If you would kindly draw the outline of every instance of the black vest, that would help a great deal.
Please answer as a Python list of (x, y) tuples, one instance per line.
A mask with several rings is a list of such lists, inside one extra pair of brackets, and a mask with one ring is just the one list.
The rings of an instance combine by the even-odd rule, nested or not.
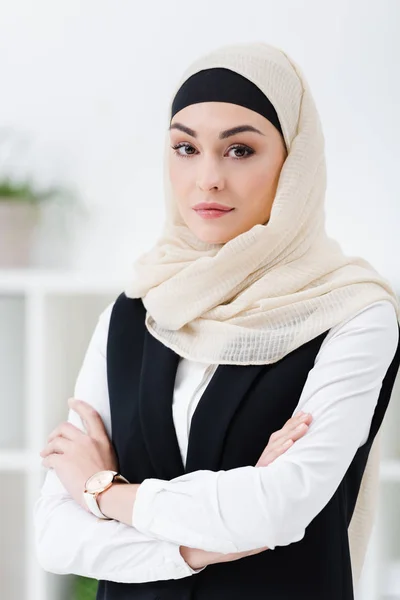
[[(149, 334), (145, 326), (145, 310), (141, 299), (129, 299), (121, 292), (112, 310), (107, 347), (107, 370), (113, 441), (121, 472), (131, 483), (140, 483), (147, 478), (171, 479), (199, 469), (220, 470), (256, 464), (272, 433), (281, 428), (295, 410), (302, 390), (323, 341), (329, 330), (293, 351), (272, 365), (219, 365), (201, 398), (192, 418), (185, 469), (181, 458), (172, 417), (172, 398), (179, 356)], [(298, 542), (234, 561), (210, 565), (199, 573), (179, 579), (127, 584), (100, 580), (95, 600), (354, 600), (353, 592), (348, 530), (371, 445), (385, 414), (400, 361), (400, 344), (385, 376), (367, 442), (359, 449), (332, 498), (306, 529), (304, 538)]]

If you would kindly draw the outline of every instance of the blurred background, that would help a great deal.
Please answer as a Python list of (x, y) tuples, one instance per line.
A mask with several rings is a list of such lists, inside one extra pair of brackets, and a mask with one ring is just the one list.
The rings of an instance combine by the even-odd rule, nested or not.
[[(281, 47), (301, 66), (309, 82), (320, 113), (325, 134), (328, 171), (326, 210), (328, 234), (338, 239), (346, 253), (364, 256), (400, 292), (399, 188), (398, 183), (400, 116), (400, 2), (396, 0), (275, 0), (163, 1), (101, 0), (1, 0), (0, 5), (0, 251), (0, 476), (0, 597), (9, 600), (87, 600), (95, 598), (96, 581), (79, 577), (46, 573), (37, 563), (33, 549), (32, 508), (45, 474), (39, 453), (52, 429), (67, 417), (67, 405), (89, 340), (101, 311), (121, 292), (132, 262), (156, 240), (163, 222), (162, 155), (169, 99), (184, 68), (202, 53), (225, 43), (264, 41)], [(384, 428), (378, 515), (357, 600), (400, 600), (400, 498), (399, 385), (396, 381)]]

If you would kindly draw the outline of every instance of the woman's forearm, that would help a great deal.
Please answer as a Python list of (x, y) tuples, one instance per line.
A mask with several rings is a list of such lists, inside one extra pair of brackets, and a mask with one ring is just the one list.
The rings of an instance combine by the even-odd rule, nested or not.
[[(132, 484), (116, 483), (107, 490), (99, 495), (98, 502), (100, 509), (106, 516), (132, 526), (132, 517), (136, 495), (140, 484)], [(225, 554), (217, 552), (211, 552), (180, 545), (179, 549), (182, 556), (187, 564), (193, 569), (200, 569), (210, 564), (233, 561), (268, 549), (267, 547), (249, 551)]]
[(229, 562), (268, 550), (268, 547), (265, 547), (248, 551), (224, 554), (216, 552), (206, 551), (200, 549), (196, 549), (184, 546), (180, 546), (180, 553), (188, 565), (193, 569), (197, 570), (209, 565), (212, 564), (224, 562)]

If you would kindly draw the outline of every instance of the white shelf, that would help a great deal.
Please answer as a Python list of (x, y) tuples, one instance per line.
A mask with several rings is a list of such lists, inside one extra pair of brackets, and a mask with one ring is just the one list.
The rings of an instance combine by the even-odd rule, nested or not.
[(9, 450), (3, 449), (0, 453), (0, 471), (27, 472), (37, 471), (37, 470), (42, 468), (40, 455), (31, 451), (17, 450)]
[(104, 294), (118, 292), (122, 291), (127, 280), (127, 273), (89, 273), (77, 271), (71, 271), (67, 270), (63, 271), (46, 269), (0, 269), (0, 294), (24, 294), (32, 292), (36, 292), (58, 294), (68, 293), (83, 294)]
[(0, 495), (1, 535), (1, 563), (0, 567), (1, 579), (1, 597), (5, 599), (24, 599), (28, 597), (28, 590), (29, 582), (26, 575), (29, 571), (28, 533), (29, 529), (25, 507), (25, 500), (27, 496), (27, 480), (22, 473), (2, 472), (2, 490)]
[(44, 571), (36, 559), (32, 518), (33, 506), (39, 495), (46, 471), (42, 464), (40, 453), (52, 429), (68, 416), (67, 398), (73, 394), (74, 384), (92, 333), (102, 310), (122, 292), (125, 281), (123, 275), (91, 274), (76, 272), (35, 269), (23, 270), (0, 270), (0, 353), (11, 361), (1, 361), (7, 365), (0, 373), (2, 384), (0, 403), (3, 418), (0, 424), (0, 471), (7, 494), (0, 494), (1, 511), (0, 522), (1, 536), (13, 537), (14, 533), (7, 530), (14, 521), (9, 515), (18, 515), (19, 526), (11, 547), (0, 545), (1, 597), (18, 600), (58, 600), (69, 597), (68, 590), (72, 577), (60, 577)]

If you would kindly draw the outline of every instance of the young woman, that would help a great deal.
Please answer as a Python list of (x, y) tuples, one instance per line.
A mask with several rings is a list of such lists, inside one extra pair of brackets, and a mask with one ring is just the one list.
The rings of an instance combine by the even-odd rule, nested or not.
[(379, 457), (376, 444), (400, 362), (398, 296), (365, 259), (343, 255), (338, 243), (326, 235), (324, 217), (326, 179), (324, 141), (320, 121), (308, 84), (298, 65), (281, 50), (265, 43), (224, 46), (196, 60), (184, 73), (169, 105), (165, 159), (166, 226), (156, 246), (135, 262), (136, 270), (123, 292), (101, 314), (78, 377), (67, 421), (52, 432), (41, 454), (49, 470), (35, 509), (37, 552), (43, 568), (56, 573), (75, 573), (99, 579), (97, 600), (198, 599), (353, 600), (353, 584), (359, 577), (372, 524)]

